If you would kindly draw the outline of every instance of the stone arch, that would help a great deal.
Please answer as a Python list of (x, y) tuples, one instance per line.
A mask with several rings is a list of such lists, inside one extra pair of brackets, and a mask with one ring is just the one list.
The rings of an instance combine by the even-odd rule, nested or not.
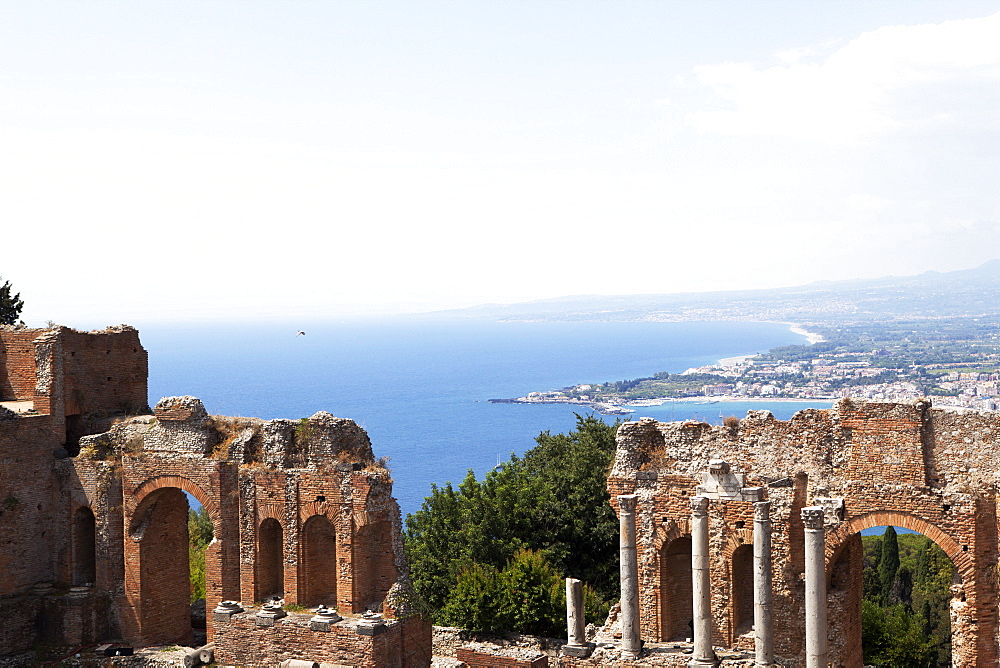
[(659, 588), (658, 606), (660, 611), (660, 623), (659, 634), (662, 641), (684, 640), (693, 636), (691, 623), (693, 616), (691, 555), (692, 544), (690, 535), (683, 535), (678, 531), (676, 537), (671, 540), (661, 542), (657, 551), (659, 566), (657, 576)]
[(298, 596), (300, 604), (309, 607), (322, 604), (332, 607), (338, 606), (338, 561), (336, 525), (324, 514), (315, 514), (306, 519), (300, 530), (299, 589)]
[(127, 511), (126, 570), (126, 589), (132, 620), (126, 625), (136, 630), (137, 642), (148, 644), (189, 642), (192, 636), (190, 605), (190, 578), (187, 534), (188, 500), (184, 493), (189, 493), (202, 504), (212, 521), (214, 538), (206, 553), (206, 604), (209, 610), (219, 599), (219, 593), (223, 591), (221, 555), (222, 543), (222, 519), (217, 504), (202, 487), (184, 476), (164, 475), (147, 479), (125, 497), (125, 506)]
[(311, 517), (315, 515), (326, 515), (336, 526), (337, 520), (335, 515), (329, 511), (334, 509), (334, 505), (328, 501), (314, 501), (305, 502), (301, 504), (299, 508), (299, 521), (303, 524)]
[[(828, 532), (826, 548), (826, 573), (828, 593), (828, 613), (832, 626), (839, 626), (844, 632), (832, 634), (841, 640), (830, 648), (839, 654), (844, 665), (862, 665), (861, 637), (862, 633), (861, 610), (862, 576), (864, 553), (861, 537), (861, 530), (892, 525), (920, 533), (940, 547), (955, 567), (955, 576), (960, 582), (957, 589), (953, 586), (953, 597), (964, 591), (964, 587), (974, 582), (975, 566), (969, 552), (965, 551), (960, 543), (929, 521), (914, 514), (891, 510), (878, 510), (850, 518)], [(952, 643), (952, 665), (958, 666), (973, 665), (974, 649)], [(953, 602), (951, 612), (952, 633), (956, 627), (956, 609)], [(965, 601), (964, 596), (954, 600)]]
[(671, 519), (665, 521), (658, 526), (655, 531), (651, 542), (653, 549), (657, 552), (662, 551), (663, 546), (682, 536), (684, 533), (675, 520)]
[(159, 489), (170, 487), (178, 488), (190, 494), (198, 500), (206, 510), (213, 523), (213, 535), (218, 539), (222, 531), (220, 514), (217, 505), (207, 493), (198, 485), (186, 477), (170, 475), (152, 477), (139, 485), (132, 494), (126, 497), (126, 504), (130, 516), (135, 518), (140, 507), (149, 495)]
[(729, 590), (728, 609), (730, 642), (735, 643), (738, 637), (752, 628), (753, 620), (753, 527), (727, 530), (724, 544), (721, 551), (724, 562), (729, 572)]
[(255, 579), (256, 583), (255, 600), (262, 601), (272, 596), (284, 596), (284, 561), (283, 557), (284, 535), (283, 527), (277, 518), (265, 517), (260, 522), (257, 528), (257, 551)]
[(826, 549), (826, 557), (827, 577), (829, 578), (832, 567), (848, 539), (855, 534), (859, 534), (862, 530), (882, 526), (898, 526), (915, 531), (927, 537), (937, 544), (951, 560), (964, 583), (971, 582), (975, 566), (972, 559), (959, 543), (946, 533), (930, 522), (916, 515), (898, 511), (880, 510), (853, 517), (843, 522), (828, 534)]
[(732, 560), (734, 552), (742, 546), (747, 545), (752, 546), (753, 540), (753, 528), (733, 529), (727, 533), (726, 540), (722, 550), (722, 554), (727, 563)]
[(730, 567), (730, 605), (731, 613), (730, 622), (733, 643), (741, 635), (748, 632), (753, 628), (754, 616), (754, 576), (753, 545), (745, 543), (737, 547), (727, 561)]

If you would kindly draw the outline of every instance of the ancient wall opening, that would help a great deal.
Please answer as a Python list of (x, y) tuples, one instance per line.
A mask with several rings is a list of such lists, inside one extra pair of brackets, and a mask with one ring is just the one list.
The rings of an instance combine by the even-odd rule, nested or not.
[(386, 521), (377, 521), (359, 528), (356, 533), (354, 563), (364, 564), (363, 568), (355, 569), (355, 580), (359, 603), (367, 609), (374, 609), (385, 596), (397, 577), (393, 555), (393, 546), (391, 536), (391, 525)]
[(272, 597), (284, 597), (283, 538), (283, 531), (279, 522), (273, 518), (266, 518), (260, 524), (258, 531), (258, 549), (256, 569), (256, 587), (255, 600), (262, 601)]
[(906, 660), (913, 664), (937, 667), (975, 665), (971, 648), (959, 643), (953, 648), (953, 630), (970, 623), (961, 574), (953, 561), (935, 541), (925, 534), (880, 526), (849, 535), (837, 549), (828, 571), (831, 635), (836, 641), (834, 648), (848, 666)]
[(74, 585), (93, 585), (96, 581), (96, 523), (93, 511), (87, 507), (81, 507), (73, 514), (72, 527), (72, 581)]
[(732, 620), (734, 635), (739, 636), (752, 630), (753, 624), (753, 549), (751, 544), (739, 545), (733, 552), (731, 563), (731, 582)]
[(139, 542), (139, 622), (143, 639), (146, 644), (189, 642), (192, 636), (190, 604), (190, 577), (187, 497), (180, 488), (165, 487), (156, 490), (145, 497), (133, 517), (132, 535)]
[(337, 579), (337, 550), (335, 526), (325, 515), (312, 515), (303, 525), (301, 537), (302, 553), (300, 583), (299, 603), (306, 606), (317, 606), (321, 604), (331, 607), (337, 607), (338, 584)]
[(661, 636), (664, 641), (682, 641), (692, 637), (693, 629), (692, 624), (693, 616), (691, 550), (692, 545), (690, 536), (682, 536), (663, 546), (660, 558), (660, 586)]

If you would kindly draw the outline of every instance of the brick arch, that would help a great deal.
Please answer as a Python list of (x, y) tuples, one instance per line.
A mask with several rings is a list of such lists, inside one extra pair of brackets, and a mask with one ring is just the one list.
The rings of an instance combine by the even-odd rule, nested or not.
[(652, 547), (657, 552), (661, 551), (664, 545), (667, 545), (677, 538), (686, 534), (674, 519), (670, 519), (660, 524), (656, 529), (652, 538)]
[(277, 502), (257, 502), (256, 509), (258, 524), (265, 519), (274, 519), (283, 525), (284, 524), (285, 508), (283, 503)]
[(315, 515), (325, 515), (335, 526), (338, 524), (336, 515), (329, 512), (333, 509), (334, 505), (328, 501), (310, 501), (301, 504), (299, 508), (299, 520), (300, 524), (304, 524), (311, 517)]
[(341, 592), (338, 563), (337, 526), (326, 514), (318, 513), (310, 516), (303, 521), (299, 533), (299, 546), (298, 603), (309, 607), (321, 604), (330, 606), (339, 607), (338, 596)]
[(951, 560), (964, 583), (971, 583), (975, 565), (969, 554), (963, 551), (962, 546), (949, 535), (930, 522), (915, 515), (899, 511), (879, 510), (852, 518), (842, 523), (829, 534), (826, 547), (827, 574), (828, 578), (833, 566), (848, 538), (866, 529), (882, 526), (898, 526), (918, 532), (935, 542)]
[(217, 538), (222, 536), (221, 517), (217, 505), (201, 487), (189, 479), (181, 476), (165, 475), (151, 478), (142, 483), (131, 494), (126, 496), (126, 502), (129, 514), (134, 518), (137, 511), (149, 495), (160, 489), (167, 488), (177, 488), (189, 493), (197, 499), (207, 511), (213, 523), (213, 534)]
[(752, 545), (753, 541), (753, 529), (752, 528), (734, 529), (729, 531), (724, 545), (722, 549), (722, 554), (726, 562), (731, 562), (733, 554), (736, 549), (744, 545)]

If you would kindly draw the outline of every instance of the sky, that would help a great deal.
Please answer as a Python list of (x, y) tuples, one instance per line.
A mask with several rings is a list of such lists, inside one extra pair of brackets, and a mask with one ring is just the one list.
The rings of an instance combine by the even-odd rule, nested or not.
[(78, 327), (128, 322), (333, 318), (514, 302), (576, 294), (661, 293), (789, 286), (816, 281), (966, 269), (1000, 256), (1000, 124), (1000, 5), (996, 2), (895, 0), (681, 1), (324, 1), (72, 2), (0, 0), (0, 273), (25, 300), (24, 320), (35, 327), (49, 320)]

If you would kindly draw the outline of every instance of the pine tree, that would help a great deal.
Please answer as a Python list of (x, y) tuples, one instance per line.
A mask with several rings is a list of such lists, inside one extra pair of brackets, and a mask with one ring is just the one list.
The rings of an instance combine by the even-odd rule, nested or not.
[(0, 325), (13, 325), (17, 323), (23, 306), (23, 302), (20, 298), (20, 293), (11, 295), (11, 285), (9, 281), (5, 281), (0, 287)]

